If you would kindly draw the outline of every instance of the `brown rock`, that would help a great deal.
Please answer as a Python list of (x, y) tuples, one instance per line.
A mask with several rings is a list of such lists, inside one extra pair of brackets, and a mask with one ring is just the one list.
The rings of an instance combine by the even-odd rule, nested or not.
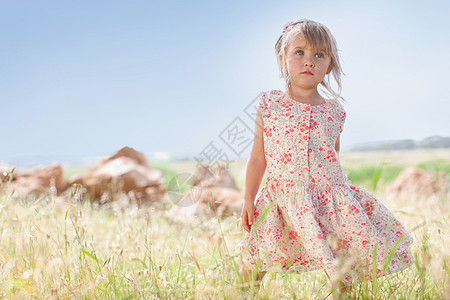
[(392, 195), (397, 195), (401, 193), (413, 193), (413, 194), (426, 196), (446, 190), (448, 187), (448, 176), (443, 172), (438, 173), (440, 174), (435, 174), (413, 166), (405, 167), (393, 182), (387, 186), (386, 190), (387, 194)]
[(143, 153), (137, 151), (132, 148), (128, 147), (123, 147), (125, 148), (120, 149), (116, 154), (108, 158), (106, 158), (106, 161), (111, 161), (121, 157), (126, 157), (131, 159), (137, 163), (137, 164), (142, 166), (146, 168), (149, 168), (149, 164)]
[(168, 213), (169, 218), (181, 221), (188, 220), (192, 220), (194, 216), (220, 217), (224, 218), (240, 212), (243, 204), (243, 196), (236, 184), (234, 179), (229, 172), (224, 166), (219, 167), (214, 173), (208, 167), (200, 166), (194, 173), (192, 181), (193, 185), (189, 191), (183, 195), (176, 194), (171, 197), (171, 193), (169, 193), (170, 201), (175, 205)]
[(129, 147), (125, 147), (112, 156), (102, 160), (84, 173), (79, 175), (72, 176), (68, 181), (68, 185), (79, 184), (86, 188), (92, 200), (98, 200), (105, 194), (112, 197), (120, 192), (130, 193), (130, 191), (134, 192), (137, 199), (148, 201), (155, 201), (165, 191), (164, 180), (165, 182), (164, 174), (157, 170), (150, 169), (149, 165), (144, 155)]
[(204, 189), (200, 194), (196, 202), (197, 207), (202, 211), (208, 216), (212, 217), (216, 216), (227, 217), (240, 212), (243, 201), (243, 196), (240, 192), (235, 189), (223, 187), (213, 187)]
[(196, 216), (200, 216), (209, 218), (214, 217), (218, 217), (225, 218), (240, 213), (243, 202), (243, 195), (238, 191), (234, 189), (218, 187), (202, 188), (194, 186), (189, 192), (185, 194), (183, 198), (167, 212), (167, 215), (171, 220), (179, 222), (192, 222)]
[(194, 173), (193, 178), (193, 185), (203, 187), (224, 187), (239, 190), (236, 184), (234, 179), (227, 168), (225, 166), (221, 166), (215, 170), (211, 170), (211, 168), (201, 165), (203, 166), (198, 167)]
[(39, 167), (29, 170), (24, 171), (18, 170), (14, 172), (12, 180), (8, 187), (9, 190), (14, 191), (18, 194), (22, 195), (25, 194), (40, 194), (46, 192), (47, 189), (54, 187), (57, 194), (60, 194), (65, 188), (65, 184), (63, 180), (63, 176), (62, 167), (58, 164), (54, 164), (47, 167)]

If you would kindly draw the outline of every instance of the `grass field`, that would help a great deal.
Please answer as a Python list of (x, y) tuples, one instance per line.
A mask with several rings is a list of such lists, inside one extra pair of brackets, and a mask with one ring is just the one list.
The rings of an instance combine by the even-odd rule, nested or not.
[[(205, 219), (198, 217), (188, 223), (174, 223), (165, 215), (170, 206), (170, 201), (164, 201), (152, 206), (139, 206), (124, 195), (111, 203), (100, 205), (86, 201), (78, 189), (70, 195), (58, 197), (50, 191), (47, 195), (16, 198), (0, 192), (0, 296), (13, 299), (34, 298), (132, 299), (261, 299), (332, 299), (324, 272), (312, 272), (299, 275), (270, 273), (264, 278), (262, 287), (256, 294), (240, 292), (238, 277), (240, 261), (235, 247), (244, 232), (238, 215), (224, 219)], [(429, 155), (413, 153), (402, 154), (397, 159), (378, 153), (341, 153), (341, 161), (352, 182), (374, 193), (398, 218), (406, 227), (415, 240), (411, 249), (415, 258), (415, 264), (403, 272), (356, 285), (350, 297), (358, 299), (446, 299), (450, 293), (450, 266), (449, 193), (424, 197), (404, 195), (386, 204), (384, 188), (407, 165), (412, 164), (434, 172), (443, 171), (450, 174), (450, 154), (445, 152)], [(168, 179), (180, 172), (194, 172), (195, 162), (150, 162), (151, 166), (164, 172)], [(245, 162), (233, 162), (229, 167), (240, 188), (244, 186)], [(84, 169), (68, 170), (72, 174)]]

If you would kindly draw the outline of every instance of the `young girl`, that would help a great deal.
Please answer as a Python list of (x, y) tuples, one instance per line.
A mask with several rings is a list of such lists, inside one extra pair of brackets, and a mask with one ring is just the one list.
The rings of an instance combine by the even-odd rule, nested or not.
[[(252, 151), (247, 164), (245, 187), (245, 201), (242, 211), (242, 224), (246, 231), (245, 236), (238, 246), (242, 253), (243, 268), (240, 274), (247, 282), (251, 279), (260, 281), (267, 271), (283, 273), (298, 273), (316, 270), (324, 270), (334, 289), (344, 292), (347, 287), (362, 280), (370, 280), (373, 275), (382, 276), (403, 270), (414, 262), (408, 247), (413, 241), (405, 229), (389, 210), (370, 193), (351, 184), (339, 162), (340, 137), (346, 117), (346, 113), (341, 103), (343, 99), (339, 94), (341, 86), (340, 78), (342, 73), (335, 39), (326, 26), (310, 20), (303, 20), (286, 25), (275, 46), (276, 54), (282, 76), (286, 83), (286, 92), (275, 90), (265, 92), (260, 99), (256, 122), (256, 132)], [(317, 92), (320, 83), (332, 97), (326, 100)], [(330, 86), (329, 77), (331, 72), (339, 89), (336, 93)], [(257, 193), (266, 170), (267, 180), (265, 186)]]

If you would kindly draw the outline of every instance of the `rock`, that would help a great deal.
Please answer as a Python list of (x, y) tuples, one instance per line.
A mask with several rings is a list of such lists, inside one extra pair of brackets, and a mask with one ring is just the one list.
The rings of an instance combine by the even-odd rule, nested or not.
[(193, 178), (193, 185), (203, 187), (225, 187), (237, 190), (239, 190), (236, 184), (234, 179), (227, 168), (225, 166), (221, 166), (214, 171), (209, 168), (202, 165), (202, 166), (198, 167), (194, 173)]
[(203, 190), (200, 194), (197, 200), (196, 204), (199, 209), (204, 212), (207, 216), (214, 217), (216, 216), (227, 217), (240, 212), (244, 200), (242, 193), (234, 189), (225, 187), (211, 187)]
[(8, 189), (11, 191), (15, 191), (15, 193), (20, 195), (29, 194), (41, 194), (45, 192), (50, 188), (55, 188), (56, 194), (60, 194), (64, 190), (66, 186), (63, 180), (63, 174), (62, 167), (57, 163), (47, 167), (39, 167), (25, 171), (19, 170), (14, 171), (11, 183), (9, 184)]
[(440, 174), (435, 174), (413, 166), (405, 167), (393, 182), (387, 186), (386, 190), (387, 194), (392, 195), (398, 195), (402, 193), (412, 193), (416, 195), (423, 196), (427, 196), (431, 195), (435, 193), (445, 192), (448, 188), (448, 176), (443, 172), (438, 173)]
[[(214, 217), (218, 217), (225, 218), (237, 214), (239, 214), (242, 208), (243, 201), (243, 197), (241, 193), (235, 189), (218, 187), (211, 187), (195, 191), (196, 192), (189, 192), (174, 206), (169, 210), (167, 214), (170, 219), (180, 222), (187, 221), (192, 221), (197, 216), (209, 218)], [(193, 187), (194, 190), (197, 187)]]
[(176, 205), (168, 211), (168, 217), (176, 221), (188, 221), (193, 220), (193, 216), (216, 217), (226, 218), (240, 212), (243, 204), (243, 195), (239, 190), (234, 179), (225, 167), (221, 166), (214, 173), (208, 168), (201, 166), (194, 172), (192, 183), (193, 185), (188, 192), (181, 196), (179, 200), (175, 194), (170, 200)]
[(112, 156), (104, 159), (100, 161), (83, 174), (75, 175), (69, 178), (68, 185), (71, 186), (75, 184), (79, 184), (85, 187), (92, 201), (103, 199), (113, 197), (118, 193), (122, 192), (126, 193), (133, 192), (137, 200), (147, 202), (157, 201), (166, 190), (164, 185), (165, 179), (164, 174), (160, 171), (151, 169), (144, 155), (129, 147), (125, 147)]
[(123, 147), (125, 148), (120, 149), (116, 154), (106, 159), (106, 161), (111, 161), (121, 157), (126, 157), (131, 159), (135, 161), (137, 164), (149, 169), (149, 164), (143, 153), (138, 152), (132, 148), (128, 147)]

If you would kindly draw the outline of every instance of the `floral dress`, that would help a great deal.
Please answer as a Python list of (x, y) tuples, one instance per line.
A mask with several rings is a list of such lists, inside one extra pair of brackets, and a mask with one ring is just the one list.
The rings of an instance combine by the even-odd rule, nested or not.
[(238, 245), (246, 269), (252, 270), (256, 269), (284, 273), (299, 273), (323, 269), (329, 278), (339, 278), (346, 286), (362, 280), (371, 279), (374, 273), (378, 277), (403, 270), (414, 262), (408, 247), (413, 241), (404, 227), (387, 208), (366, 190), (352, 185), (341, 166), (335, 150), (336, 140), (343, 129), (346, 113), (341, 103), (335, 99), (329, 99), (318, 105), (302, 103), (292, 99), (284, 92), (274, 90), (265, 93), (260, 97), (259, 106), (262, 113), (264, 125), (264, 144), (267, 178), (265, 186), (258, 192), (255, 201), (254, 224)]

